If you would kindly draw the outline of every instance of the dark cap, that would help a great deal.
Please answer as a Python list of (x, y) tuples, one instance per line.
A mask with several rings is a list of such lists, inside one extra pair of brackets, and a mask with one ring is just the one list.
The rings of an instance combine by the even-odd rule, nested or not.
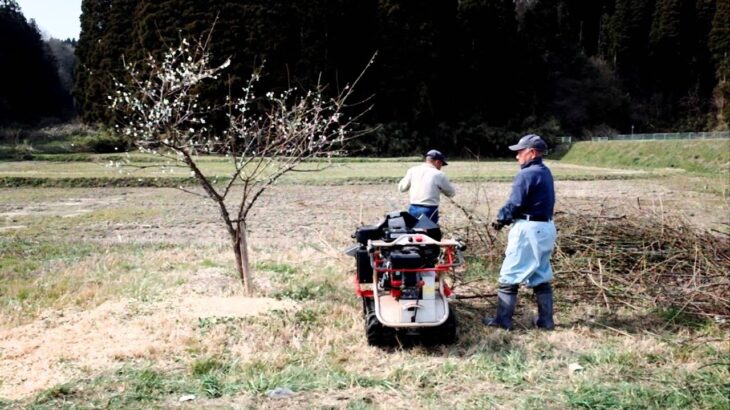
[(517, 144), (509, 146), (509, 149), (513, 151), (518, 151), (524, 149), (535, 149), (542, 152), (547, 151), (547, 145), (543, 139), (539, 136), (534, 134), (530, 134), (524, 136), (519, 140)]
[(441, 161), (443, 165), (448, 165), (448, 164), (445, 157), (440, 151), (436, 150), (431, 150), (427, 152), (425, 156), (432, 159), (433, 160), (439, 160)]

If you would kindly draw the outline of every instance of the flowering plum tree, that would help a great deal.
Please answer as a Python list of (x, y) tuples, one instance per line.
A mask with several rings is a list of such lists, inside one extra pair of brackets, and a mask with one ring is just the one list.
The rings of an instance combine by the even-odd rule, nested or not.
[[(124, 64), (128, 79), (115, 82), (114, 94), (109, 97), (111, 106), (118, 114), (117, 132), (126, 136), (142, 151), (174, 159), (188, 168), (209, 199), (216, 203), (230, 238), (240, 279), (248, 294), (252, 291), (247, 232), (247, 218), (262, 193), (286, 173), (296, 170), (307, 159), (328, 158), (345, 153), (347, 143), (363, 133), (352, 130), (354, 123), (368, 108), (363, 109), (353, 116), (345, 117), (343, 110), (362, 74), (335, 97), (325, 98), (323, 85), (302, 93), (294, 89), (279, 93), (270, 92), (258, 97), (254, 88), (259, 78), (259, 72), (253, 72), (240, 98), (228, 98), (218, 107), (202, 106), (199, 102), (201, 86), (206, 82), (217, 81), (229, 62), (212, 66), (206, 41), (192, 44), (183, 39), (180, 45), (172, 48), (159, 60), (150, 55), (140, 64)], [(198, 163), (202, 155), (219, 155), (228, 158), (231, 166), (228, 180), (218, 181), (215, 175), (206, 174)], [(212, 114), (225, 112), (227, 126), (211, 128)]]

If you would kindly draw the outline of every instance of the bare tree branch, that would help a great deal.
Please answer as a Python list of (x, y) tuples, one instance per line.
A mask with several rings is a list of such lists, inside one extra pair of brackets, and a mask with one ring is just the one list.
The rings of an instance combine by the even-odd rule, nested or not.
[[(310, 170), (296, 169), (302, 162), (309, 159), (328, 158), (346, 153), (347, 142), (363, 134), (351, 130), (369, 107), (345, 119), (343, 108), (361, 106), (368, 100), (352, 103), (348, 101), (372, 60), (353, 82), (332, 98), (325, 97), (325, 87), (319, 83), (313, 90), (302, 92), (292, 89), (276, 94), (272, 91), (257, 97), (255, 90), (261, 70), (255, 70), (244, 87), (240, 98), (228, 97), (221, 106), (204, 108), (199, 99), (199, 85), (205, 82), (216, 81), (229, 64), (229, 60), (218, 66), (211, 66), (208, 50), (212, 33), (212, 28), (206, 38), (192, 45), (184, 38), (178, 47), (172, 47), (160, 61), (151, 56), (145, 60), (143, 70), (134, 65), (125, 65), (129, 78), (125, 83), (115, 81), (116, 91), (110, 98), (112, 107), (124, 118), (116, 130), (132, 139), (140, 151), (174, 159), (187, 167), (206, 195), (180, 188), (186, 192), (209, 198), (216, 203), (230, 236), (241, 278), (247, 290), (251, 289), (250, 269), (248, 265), (247, 217), (262, 194), (288, 172), (311, 172), (328, 168), (332, 163)], [(232, 169), (224, 186), (216, 188), (217, 175), (206, 175), (198, 156), (220, 154), (230, 158)], [(227, 113), (228, 125), (224, 131), (209, 127), (211, 111)], [(235, 188), (241, 190), (233, 219), (226, 198)]]

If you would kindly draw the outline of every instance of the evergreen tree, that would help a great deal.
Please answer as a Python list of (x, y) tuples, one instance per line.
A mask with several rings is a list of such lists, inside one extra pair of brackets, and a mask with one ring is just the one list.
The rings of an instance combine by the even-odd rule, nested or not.
[(580, 30), (575, 30), (581, 20), (571, 15), (571, 9), (567, 2), (559, 0), (543, 0), (525, 12), (521, 35), (527, 46), (528, 63), (530, 67), (528, 77), (533, 90), (532, 101), (532, 110), (534, 118), (531, 123), (525, 123), (524, 127), (533, 127), (553, 116), (558, 120), (563, 130), (574, 135), (583, 135), (594, 127), (606, 125), (615, 128), (624, 128), (628, 121), (628, 105), (620, 86), (614, 79), (610, 68), (598, 58), (590, 59), (584, 53), (580, 43)]
[[(569, 132), (577, 136), (598, 127), (627, 131), (631, 124), (642, 130), (698, 129), (706, 127), (713, 89), (716, 105), (726, 107), (727, 40), (727, 0), (424, 0), (246, 0), (209, 3), (192, 0), (84, 0), (75, 94), (85, 121), (112, 123), (105, 104), (113, 76), (123, 75), (122, 60), (137, 61), (149, 53), (158, 56), (181, 37), (198, 39), (208, 34), (215, 21), (209, 45), (214, 65), (231, 58), (228, 82), (203, 86), (201, 98), (206, 106), (217, 107), (228, 95), (237, 96), (250, 73), (265, 61), (261, 89), (282, 90), (292, 85), (308, 89), (317, 84), (327, 84), (332, 94), (357, 75), (376, 50), (379, 54), (357, 93), (363, 98), (374, 94), (375, 108), (362, 119), (371, 125), (383, 125), (369, 142), (372, 152), (396, 154), (419, 152), (432, 145), (450, 152), (465, 145), (484, 151), (501, 146), (501, 138), (547, 126), (555, 133)], [(221, 112), (218, 126), (227, 121)]]
[(58, 68), (58, 75), (62, 88), (67, 95), (70, 95), (73, 87), (74, 77), (74, 72), (76, 63), (76, 59), (74, 53), (74, 47), (69, 43), (51, 37), (46, 43), (50, 51), (56, 60)]
[(709, 36), (716, 7), (716, 0), (695, 0), (693, 6), (692, 19), (687, 21), (686, 38), (683, 42), (685, 48), (684, 53), (689, 62), (687, 70), (686, 89), (681, 90), (678, 108), (680, 115), (675, 120), (671, 128), (679, 130), (692, 130), (705, 129), (712, 124), (712, 92), (716, 82), (714, 72), (714, 66), (709, 48)]
[(111, 126), (114, 119), (107, 106), (109, 97), (112, 93), (114, 77), (119, 78), (124, 75), (123, 60), (124, 55), (132, 55), (135, 43), (132, 35), (135, 0), (82, 0), (81, 31), (76, 51), (78, 62), (74, 95), (77, 106), (84, 121), (91, 123), (103, 123)]
[(685, 14), (689, 12), (693, 14), (693, 10), (686, 10), (685, 5), (689, 4), (690, 0), (657, 0), (650, 33), (649, 54), (653, 81), (651, 85), (655, 92), (652, 107), (654, 117), (666, 121), (677, 115), (677, 102), (687, 88), (687, 83), (690, 60), (687, 50), (687, 43), (689, 39), (689, 35), (686, 25), (695, 16)]
[(642, 81), (647, 61), (649, 46), (649, 34), (654, 6), (654, 0), (616, 0), (614, 11), (608, 20), (607, 33), (607, 53), (608, 59), (628, 89), (634, 93), (639, 93), (642, 88)]
[(592, 56), (600, 53), (599, 39), (601, 35), (604, 16), (612, 12), (615, 0), (594, 0), (590, 1), (580, 0), (566, 0), (563, 6), (566, 20), (568, 34), (573, 40), (577, 42), (584, 53), (589, 56)]
[[(703, 96), (711, 96), (713, 88), (715, 84), (715, 75), (714, 64), (710, 47), (710, 34), (712, 27), (714, 17), (716, 13), (716, 0), (696, 0), (696, 17), (694, 45), (692, 48), (695, 52), (694, 75), (696, 81), (699, 94)], [(719, 0), (722, 2), (728, 0)]]
[(22, 14), (15, 0), (0, 0), (0, 38), (6, 40), (0, 42), (0, 124), (18, 123), (23, 124), (33, 124), (46, 117), (64, 118), (67, 114), (69, 102), (65, 96), (57, 72), (57, 65), (50, 50), (42, 40), (38, 29), (33, 21), (28, 22)]
[[(332, 71), (329, 78), (331, 83), (337, 88), (357, 77), (377, 50), (376, 45), (376, 34), (374, 28), (376, 26), (377, 0), (333, 0), (328, 8), (327, 19), (328, 30), (325, 34), (327, 42), (326, 60)], [(363, 79), (365, 83), (361, 83), (360, 93), (364, 97), (372, 94), (373, 76), (369, 73)], [(380, 60), (380, 56), (376, 60), (376, 65)]]
[(709, 46), (715, 66), (717, 85), (714, 92), (715, 102), (718, 111), (717, 120), (717, 128), (727, 130), (730, 123), (730, 0), (717, 0), (716, 12), (712, 21), (712, 26), (709, 38)]
[(458, 11), (459, 35), (459, 54), (457, 78), (459, 82), (458, 89), (463, 90), (459, 99), (459, 112), (477, 115), (479, 121), (485, 121), (496, 126), (506, 126), (509, 119), (517, 113), (522, 93), (518, 86), (523, 82), (520, 76), (522, 55), (517, 40), (517, 24), (513, 0), (465, 0), (460, 3)]
[(378, 63), (372, 72), (378, 81), (375, 94), (377, 121), (382, 122), (401, 122), (408, 135), (409, 145), (412, 150), (422, 151), (428, 146), (439, 142), (430, 143), (427, 132), (434, 129), (440, 122), (453, 120), (454, 110), (452, 93), (455, 89), (455, 77), (460, 74), (453, 69), (455, 54), (453, 39), (455, 35), (456, 2), (440, 0), (419, 1), (407, 0), (381, 0), (378, 5), (377, 35)]

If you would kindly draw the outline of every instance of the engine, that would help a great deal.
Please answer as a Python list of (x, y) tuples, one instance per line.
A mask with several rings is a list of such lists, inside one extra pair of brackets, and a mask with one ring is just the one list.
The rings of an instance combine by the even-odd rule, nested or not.
[[(426, 269), (435, 267), (441, 254), (441, 247), (437, 245), (418, 243), (416, 234), (425, 235), (435, 240), (441, 240), (441, 232), (438, 226), (426, 218), (418, 220), (406, 212), (394, 212), (386, 214), (385, 219), (379, 225), (359, 227), (353, 236), (359, 243), (355, 254), (358, 278), (358, 282), (362, 284), (373, 283), (373, 262), (382, 273), (377, 280), (378, 291), (388, 291), (396, 299), (419, 299), (428, 298), (433, 292), (436, 273)], [(403, 236), (408, 236), (408, 245), (379, 250), (375, 258), (372, 258), (366, 247), (369, 240), (382, 240), (391, 242)]]
[(389, 212), (379, 224), (359, 227), (352, 236), (358, 242), (345, 250), (346, 255), (355, 256), (357, 273), (355, 287), (356, 294), (362, 299), (368, 344), (382, 346), (395, 344), (396, 335), (418, 336), (424, 343), (452, 343), (456, 336), (456, 320), (453, 310), (449, 309), (449, 299), (451, 291), (445, 279), (458, 266), (463, 265), (463, 243), (452, 239), (442, 240), (440, 227), (424, 216), (418, 220), (406, 212)]
[(378, 290), (389, 291), (396, 300), (403, 299), (411, 299), (415, 300), (424, 298), (424, 287), (426, 291), (425, 297), (431, 296), (428, 291), (433, 285), (435, 278), (435, 272), (424, 270), (435, 266), (440, 254), (440, 246), (425, 245), (421, 247), (411, 246), (393, 250), (383, 257), (383, 267), (387, 270), (380, 279), (378, 283)]

